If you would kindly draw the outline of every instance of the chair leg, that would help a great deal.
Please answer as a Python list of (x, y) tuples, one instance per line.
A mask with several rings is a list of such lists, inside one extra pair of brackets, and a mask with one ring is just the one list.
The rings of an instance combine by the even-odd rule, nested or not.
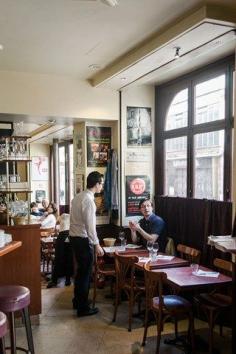
[(117, 288), (116, 291), (115, 300), (114, 313), (112, 322), (115, 322), (116, 320), (118, 305), (120, 301), (119, 302), (120, 298), (120, 292)]
[(33, 337), (30, 318), (28, 307), (27, 307), (22, 310), (22, 315), (26, 330), (27, 341), (28, 343), (28, 348), (31, 354), (33, 354), (35, 353), (34, 348)]
[(190, 338), (189, 342), (191, 343), (192, 353), (196, 352), (195, 351), (195, 335), (194, 331), (195, 333), (194, 326), (194, 318), (192, 310), (191, 313), (189, 315), (189, 338)]
[(159, 354), (160, 348), (161, 334), (163, 326), (162, 319), (162, 317), (160, 313), (159, 312), (157, 319), (157, 337), (156, 350), (156, 354)]
[(16, 354), (16, 340), (15, 323), (14, 312), (10, 312), (9, 315), (9, 322), (10, 336), (11, 350), (11, 354)]
[(4, 338), (0, 338), (0, 354), (6, 354), (5, 345), (5, 339)]
[(213, 313), (211, 310), (209, 313), (209, 354), (212, 354), (213, 346), (213, 332), (214, 326)]
[(147, 333), (148, 329), (148, 320), (149, 312), (146, 308), (145, 312), (144, 327), (144, 332), (143, 337), (142, 346), (145, 346), (146, 342)]
[(131, 332), (132, 322), (133, 307), (134, 299), (134, 295), (132, 291), (131, 292), (129, 299), (129, 314), (128, 327), (128, 331)]

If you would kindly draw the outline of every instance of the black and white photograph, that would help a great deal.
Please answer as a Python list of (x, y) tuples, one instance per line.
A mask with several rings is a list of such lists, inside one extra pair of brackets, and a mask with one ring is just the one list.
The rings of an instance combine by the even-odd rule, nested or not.
[(139, 107), (127, 107), (127, 145), (130, 146), (140, 146), (151, 145), (152, 141), (152, 137), (151, 134), (152, 130), (151, 123), (151, 108)]

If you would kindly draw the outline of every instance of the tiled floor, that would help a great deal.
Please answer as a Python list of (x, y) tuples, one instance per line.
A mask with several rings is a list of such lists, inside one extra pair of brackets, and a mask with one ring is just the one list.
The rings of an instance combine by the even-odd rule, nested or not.
[[(119, 309), (116, 323), (111, 322), (113, 311), (112, 300), (104, 299), (104, 292), (109, 290), (103, 290), (98, 292), (98, 306), (100, 310), (98, 314), (94, 316), (81, 318), (76, 318), (76, 311), (72, 310), (71, 302), (73, 289), (73, 286), (69, 286), (42, 290), (43, 302), (43, 312), (40, 318), (40, 326), (33, 326), (33, 332), (36, 354), (122, 354), (137, 354), (141, 353), (150, 354), (155, 353), (155, 340), (156, 326), (151, 326), (149, 330), (147, 345), (143, 348), (139, 348), (143, 333), (142, 320), (137, 318), (133, 319), (133, 329), (131, 333), (127, 331), (127, 304), (124, 302)], [(222, 338), (216, 333), (216, 347), (221, 349), (219, 353), (226, 354), (230, 354), (230, 341), (228, 337)], [(183, 350), (164, 344), (162, 339), (161, 348), (161, 354), (176, 354), (183, 353)], [(206, 324), (201, 321), (195, 321), (196, 332), (207, 339), (207, 335)], [(25, 334), (23, 328), (17, 328), (17, 341), (18, 345), (25, 346)], [(173, 331), (173, 325), (168, 322), (165, 326), (165, 333), (164, 337), (168, 337)], [(180, 325), (180, 330), (186, 330), (186, 323), (182, 322)], [(207, 352), (201, 350), (196, 353), (198, 354)], [(231, 331), (226, 329), (226, 333)]]

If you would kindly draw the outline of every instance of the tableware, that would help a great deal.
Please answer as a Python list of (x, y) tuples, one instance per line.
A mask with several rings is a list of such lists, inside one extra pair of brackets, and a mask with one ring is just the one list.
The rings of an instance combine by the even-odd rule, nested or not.
[(198, 272), (199, 266), (197, 263), (193, 263), (191, 264), (190, 265), (190, 266), (192, 270), (192, 274), (196, 274)]
[(114, 246), (116, 239), (114, 238), (104, 238), (103, 241), (105, 246), (109, 247)]
[(153, 242), (151, 241), (147, 241), (147, 246), (146, 244), (147, 249), (149, 252), (149, 257), (151, 258), (152, 257), (153, 247)]
[(127, 244), (126, 247), (128, 249), (137, 249), (142, 247), (142, 245), (131, 244)]

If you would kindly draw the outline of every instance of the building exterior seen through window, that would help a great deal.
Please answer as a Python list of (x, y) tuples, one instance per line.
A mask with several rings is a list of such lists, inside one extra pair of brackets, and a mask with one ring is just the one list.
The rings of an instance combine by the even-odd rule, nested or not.
[[(173, 95), (170, 94), (172, 88), (171, 84), (158, 88), (157, 99), (159, 96), (159, 103), (164, 96), (164, 108), (159, 112), (166, 112), (165, 116), (159, 117), (163, 122), (163, 131), (159, 136), (162, 143), (163, 159), (163, 195), (172, 196), (202, 198), (221, 200), (225, 200), (225, 185), (224, 181), (225, 175), (225, 150), (228, 143), (228, 152), (231, 148), (231, 132), (226, 135), (227, 129), (232, 131), (232, 127), (226, 122), (226, 118), (231, 122), (230, 113), (226, 116), (226, 112), (231, 112), (232, 115), (232, 108), (228, 109), (226, 105), (232, 102), (227, 96), (232, 95), (232, 91), (227, 86), (229, 71), (223, 69), (217, 71), (204, 79), (203, 75), (198, 79), (197, 75), (179, 84), (179, 91), (177, 88), (178, 83), (174, 82), (173, 87)], [(157, 127), (157, 135), (159, 133), (161, 125)], [(230, 137), (230, 141), (226, 141), (226, 136)], [(227, 162), (227, 166), (230, 166), (230, 162)]]

